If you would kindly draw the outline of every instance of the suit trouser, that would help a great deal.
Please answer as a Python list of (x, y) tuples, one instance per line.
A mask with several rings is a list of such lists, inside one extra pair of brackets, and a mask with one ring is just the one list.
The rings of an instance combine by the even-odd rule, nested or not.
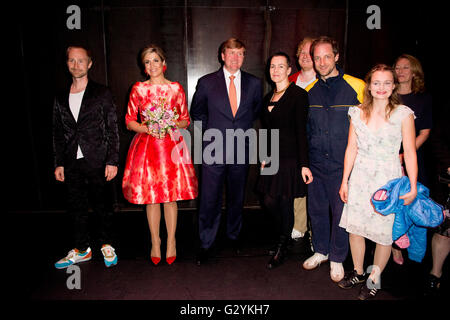
[(223, 186), (226, 182), (226, 205), (227, 223), (226, 232), (229, 239), (234, 240), (238, 238), (242, 225), (242, 211), (244, 202), (245, 190), (245, 185), (249, 166), (246, 164), (216, 164), (210, 165), (202, 164), (202, 179), (200, 200), (199, 221), (199, 234), (201, 243), (201, 247), (206, 249), (210, 248), (215, 240), (220, 223), (221, 218), (222, 200)]
[(99, 219), (99, 239), (100, 244), (111, 244), (112, 238), (112, 224), (113, 214), (110, 202), (108, 205), (107, 193), (106, 191), (109, 184), (106, 183), (105, 172), (105, 168), (92, 168), (86, 160), (83, 158), (77, 160), (67, 168), (65, 166), (65, 182), (67, 186), (68, 196), (68, 210), (72, 223), (74, 242), (74, 247), (82, 251), (86, 250), (90, 245), (89, 226), (89, 199), (91, 199), (92, 209)]
[(305, 234), (307, 230), (307, 211), (306, 196), (304, 197), (299, 197), (294, 199), (294, 224), (293, 229), (297, 230), (303, 234)]
[[(311, 221), (312, 235), (312, 240), (314, 251), (325, 255), (329, 254), (329, 260), (335, 262), (343, 262), (346, 258), (349, 246), (348, 234), (345, 229), (339, 226), (344, 204), (340, 198), (339, 192), (342, 176), (327, 176), (313, 171), (314, 181), (308, 185), (308, 212)], [(330, 208), (331, 210), (331, 220), (330, 217)]]

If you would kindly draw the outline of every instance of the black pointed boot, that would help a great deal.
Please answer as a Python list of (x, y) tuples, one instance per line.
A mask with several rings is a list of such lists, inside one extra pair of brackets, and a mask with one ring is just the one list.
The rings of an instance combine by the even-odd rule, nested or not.
[(277, 267), (281, 265), (284, 261), (286, 257), (287, 253), (287, 247), (288, 239), (285, 237), (280, 237), (280, 239), (277, 245), (276, 246), (274, 255), (272, 256), (267, 265), (267, 269), (272, 269)]

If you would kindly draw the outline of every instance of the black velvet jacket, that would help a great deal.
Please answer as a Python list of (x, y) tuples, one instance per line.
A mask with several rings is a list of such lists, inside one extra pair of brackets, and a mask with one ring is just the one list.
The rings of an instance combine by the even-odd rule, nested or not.
[(55, 167), (61, 166), (66, 167), (76, 160), (77, 149), (79, 144), (84, 157), (93, 168), (99, 168), (108, 165), (118, 166), (119, 152), (119, 140), (116, 110), (110, 90), (106, 87), (91, 80), (89, 80), (83, 97), (78, 118), (76, 122), (69, 106), (69, 99), (70, 87), (58, 94), (55, 99), (53, 113), (53, 140), (54, 162)]

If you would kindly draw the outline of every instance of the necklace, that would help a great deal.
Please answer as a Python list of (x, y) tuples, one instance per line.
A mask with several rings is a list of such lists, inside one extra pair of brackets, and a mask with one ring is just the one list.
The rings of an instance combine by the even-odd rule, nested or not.
[[(290, 81), (289, 83), (284, 89), (277, 91), (275, 89), (270, 100), (271, 102), (276, 102), (276, 101), (274, 101), (274, 98), (275, 94), (281, 94), (285, 92), (290, 85), (291, 83)], [(281, 99), (281, 95), (279, 95), (277, 101)]]
[(282, 93), (287, 90), (288, 86), (289, 87), (291, 83), (290, 81), (287, 86), (283, 89), (278, 91), (276, 90), (274, 90), (274, 94), (277, 94)]

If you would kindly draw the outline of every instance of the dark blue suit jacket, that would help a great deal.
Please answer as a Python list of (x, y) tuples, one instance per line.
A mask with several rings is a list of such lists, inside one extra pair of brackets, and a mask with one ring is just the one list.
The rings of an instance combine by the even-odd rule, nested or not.
[[(202, 131), (213, 128), (220, 130), (224, 138), (226, 137), (226, 129), (241, 129), (246, 130), (253, 127), (254, 120), (258, 117), (261, 108), (262, 94), (262, 84), (260, 79), (252, 75), (241, 70), (241, 95), (239, 107), (235, 116), (233, 117), (229, 101), (223, 69), (222, 68), (217, 71), (206, 75), (199, 79), (197, 84), (196, 91), (193, 97), (190, 113), (193, 120), (202, 122)], [(211, 142), (205, 142), (202, 147), (204, 147)], [(223, 146), (225, 147), (225, 140)]]

